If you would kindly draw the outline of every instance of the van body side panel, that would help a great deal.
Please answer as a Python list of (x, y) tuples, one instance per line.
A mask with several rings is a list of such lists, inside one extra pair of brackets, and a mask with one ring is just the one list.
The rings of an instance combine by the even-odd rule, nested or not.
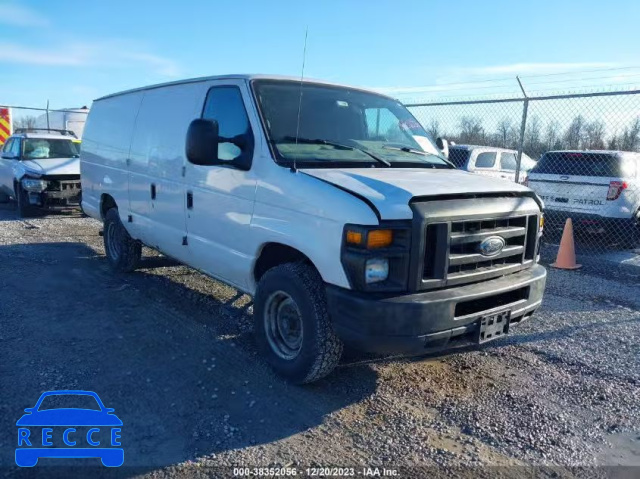
[(183, 238), (186, 234), (186, 220), (185, 216), (186, 192), (182, 168), (186, 165), (185, 150), (185, 141), (187, 129), (191, 121), (199, 116), (205, 90), (202, 84), (195, 83), (155, 89), (146, 91), (140, 109), (137, 119), (131, 147), (129, 172), (129, 193), (133, 222), (129, 228), (132, 235), (143, 242), (179, 260), (187, 262), (189, 258), (187, 249), (183, 243)]
[(102, 194), (108, 194), (113, 197), (118, 206), (121, 219), (125, 222), (128, 211), (128, 177), (126, 161), (128, 157), (132, 133), (136, 116), (143, 96), (143, 91), (100, 100), (94, 103), (85, 127), (81, 152), (81, 175), (83, 208), (88, 215), (100, 220), (100, 203)]
[(307, 256), (318, 270), (325, 282), (345, 288), (350, 288), (341, 260), (341, 249), (344, 225), (348, 223), (366, 225), (378, 225), (379, 221), (371, 207), (355, 196), (328, 183), (300, 172), (292, 173), (289, 169), (278, 166), (269, 158), (261, 158), (261, 172), (256, 195), (256, 202), (252, 222), (251, 237), (260, 241), (255, 256), (259, 256), (262, 245), (271, 242), (281, 243), (297, 249)]

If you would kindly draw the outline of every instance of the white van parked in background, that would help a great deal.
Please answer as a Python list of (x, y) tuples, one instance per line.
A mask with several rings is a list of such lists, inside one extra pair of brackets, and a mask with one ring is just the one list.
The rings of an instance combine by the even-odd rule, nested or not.
[(636, 247), (640, 242), (640, 153), (618, 151), (586, 150), (568, 150), (564, 151), (551, 151), (542, 155), (536, 167), (530, 172), (528, 184), (544, 201), (548, 227), (554, 225), (561, 229), (567, 217), (571, 217), (576, 228), (592, 233), (607, 234), (612, 241), (619, 243), (626, 247)]
[[(476, 174), (515, 181), (517, 165), (517, 159), (518, 151), (488, 146), (466, 145), (454, 144), (456, 145), (449, 145), (449, 154), (448, 159), (459, 168)], [(523, 152), (521, 159), (521, 166), (518, 183), (526, 184), (528, 172), (535, 166), (536, 162)]]
[(95, 100), (86, 126), (81, 157), (84, 212), (104, 222), (104, 243), (108, 262), (118, 271), (130, 271), (138, 264), (142, 243), (254, 296), (254, 329), (258, 346), (277, 372), (295, 383), (311, 382), (330, 372), (340, 359), (343, 340), (369, 351), (415, 353), (472, 342), (481, 343), (505, 335), (514, 324), (530, 317), (541, 303), (547, 272), (538, 263), (542, 203), (531, 190), (517, 184), (483, 178), (455, 169), (438, 151), (427, 133), (401, 103), (383, 95), (344, 86), (281, 77), (237, 75), (196, 79), (132, 90)]

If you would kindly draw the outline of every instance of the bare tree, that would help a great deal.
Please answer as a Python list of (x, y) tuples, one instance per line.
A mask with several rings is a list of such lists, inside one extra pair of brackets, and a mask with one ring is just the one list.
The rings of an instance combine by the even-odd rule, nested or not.
[(586, 123), (582, 115), (578, 115), (573, 119), (566, 132), (564, 137), (565, 147), (567, 149), (579, 149), (583, 146), (585, 131), (584, 131)]
[(620, 141), (620, 148), (625, 151), (635, 151), (640, 149), (640, 116), (634, 120), (630, 126), (623, 131)]
[(484, 144), (486, 139), (486, 135), (480, 119), (476, 117), (463, 116), (460, 121), (460, 135), (459, 139), (460, 143), (479, 144)]
[(429, 133), (431, 137), (431, 138), (435, 139), (442, 135), (440, 133), (440, 128), (439, 121), (435, 119), (432, 119), (429, 124), (429, 125), (426, 129), (427, 133)]
[(584, 129), (585, 137), (585, 142), (584, 147), (588, 149), (605, 149), (605, 143), (604, 139), (605, 133), (605, 126), (603, 122), (598, 120), (596, 120), (585, 125)]
[(23, 116), (19, 118), (14, 121), (14, 128), (26, 128), (28, 129), (35, 128), (36, 124), (36, 118), (35, 116), (27, 115), (28, 116)]
[(531, 157), (537, 157), (544, 152), (544, 146), (542, 143), (542, 132), (541, 134), (542, 126), (538, 116), (533, 116), (526, 126), (524, 142), (524, 149)]
[(560, 129), (560, 124), (555, 120), (548, 123), (545, 133), (543, 142), (545, 151), (557, 150), (563, 148), (559, 133)]
[(514, 132), (514, 128), (512, 123), (510, 119), (505, 117), (498, 123), (497, 134), (498, 145), (504, 148), (508, 148), (511, 144), (512, 137)]

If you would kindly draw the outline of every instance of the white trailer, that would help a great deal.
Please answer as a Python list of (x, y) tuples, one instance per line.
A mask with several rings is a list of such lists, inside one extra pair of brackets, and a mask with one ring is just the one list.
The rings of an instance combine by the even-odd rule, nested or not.
[(36, 119), (35, 128), (47, 128), (73, 131), (78, 138), (81, 140), (87, 116), (89, 112), (89, 108), (85, 107), (79, 108), (71, 108), (46, 112), (38, 117)]

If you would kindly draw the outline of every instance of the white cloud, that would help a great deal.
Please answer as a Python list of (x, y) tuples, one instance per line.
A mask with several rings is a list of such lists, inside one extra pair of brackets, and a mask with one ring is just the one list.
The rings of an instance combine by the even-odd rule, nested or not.
[(11, 3), (2, 3), (0, 6), (0, 24), (5, 24), (24, 27), (40, 27), (49, 25), (49, 20), (37, 12), (29, 8)]
[(452, 73), (460, 75), (475, 76), (505, 75), (527, 75), (572, 72), (587, 70), (611, 68), (618, 66), (618, 64), (609, 62), (561, 62), (559, 63), (518, 63), (502, 65), (480, 67), (458, 68), (454, 69)]
[(0, 42), (0, 62), (17, 63), (52, 66), (78, 65), (82, 64), (81, 59), (58, 48), (54, 49), (36, 49), (9, 42)]
[(50, 47), (32, 47), (10, 42), (0, 42), (0, 63), (16, 63), (47, 66), (62, 66), (106, 68), (147, 68), (159, 75), (169, 77), (176, 77), (180, 75), (180, 69), (177, 63), (170, 59), (149, 53), (134, 43), (119, 40), (88, 43), (72, 43)]

